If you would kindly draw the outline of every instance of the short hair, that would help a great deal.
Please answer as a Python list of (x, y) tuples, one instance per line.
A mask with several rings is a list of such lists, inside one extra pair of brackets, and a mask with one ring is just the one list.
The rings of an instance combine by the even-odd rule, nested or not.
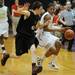
[(32, 5), (32, 9), (35, 10), (37, 7), (39, 9), (42, 5), (43, 4), (39, 1), (35, 1)]
[(54, 8), (54, 4), (53, 3), (49, 3), (47, 6), (47, 8), (48, 8), (53, 6)]

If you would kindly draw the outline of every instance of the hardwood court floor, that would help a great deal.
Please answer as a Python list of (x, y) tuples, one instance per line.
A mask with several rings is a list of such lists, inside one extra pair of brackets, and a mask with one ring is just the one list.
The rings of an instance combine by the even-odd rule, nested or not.
[[(58, 56), (57, 59), (58, 65), (59, 63), (60, 69), (57, 71), (53, 71), (48, 68), (48, 64), (51, 58), (50, 57), (46, 59), (45, 60), (43, 64), (43, 71), (37, 75), (75, 75), (75, 52), (67, 52), (67, 50), (61, 49), (61, 51)], [(5, 66), (1, 66), (1, 63), (0, 66), (0, 75), (31, 75), (32, 74), (31, 71), (31, 55), (29, 51), (29, 54), (25, 54), (22, 56), (18, 58), (10, 58), (7, 62)], [(14, 38), (13, 37), (9, 37), (8, 40), (5, 41), (6, 48), (7, 50), (10, 54), (14, 54), (14, 48), (15, 50), (14, 45)], [(37, 50), (37, 54), (40, 55), (41, 55), (41, 54), (43, 51), (43, 49), (39, 48)], [(1, 59), (1, 49), (0, 51), (0, 61)]]

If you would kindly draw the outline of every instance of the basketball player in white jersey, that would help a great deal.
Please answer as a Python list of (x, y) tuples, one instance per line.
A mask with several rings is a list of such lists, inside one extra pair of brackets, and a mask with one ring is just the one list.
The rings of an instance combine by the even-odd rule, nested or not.
[[(52, 31), (53, 32), (53, 31), (62, 31), (66, 29), (64, 28), (61, 29), (61, 28), (52, 28), (51, 30), (50, 26), (45, 26), (44, 28), (39, 29), (36, 31), (36, 37), (38, 38), (39, 41), (39, 44), (41, 47), (44, 47), (46, 50), (43, 56), (42, 55), (41, 62), (40, 62), (40, 59), (37, 59), (37, 63), (38, 65), (42, 65), (42, 62), (43, 62), (44, 58), (49, 57), (49, 56), (52, 56), (52, 60), (50, 60), (49, 67), (50, 69), (54, 69), (55, 70), (59, 69), (58, 65), (56, 64), (56, 61), (55, 62), (56, 58), (60, 50), (61, 47), (61, 42), (60, 42), (60, 39), (57, 37), (56, 36), (52, 35), (52, 33), (50, 33)], [(40, 23), (41, 23), (41, 25), (45, 25), (45, 23), (47, 23), (48, 22), (49, 24), (52, 24), (52, 21), (51, 21), (51, 14), (53, 14), (54, 5), (53, 4), (49, 4), (47, 8), (48, 11), (46, 13), (43, 14), (43, 16), (41, 17)], [(52, 13), (50, 14), (50, 13)], [(48, 24), (47, 24), (48, 25)]]
[(7, 8), (8, 7), (4, 6), (3, 0), (0, 0), (0, 43), (2, 51), (2, 54), (1, 65), (5, 66), (3, 65), (5, 65), (7, 60), (9, 57), (9, 55), (6, 51), (4, 44), (4, 38), (7, 38), (8, 36), (8, 24), (7, 20), (8, 22), (7, 13)]

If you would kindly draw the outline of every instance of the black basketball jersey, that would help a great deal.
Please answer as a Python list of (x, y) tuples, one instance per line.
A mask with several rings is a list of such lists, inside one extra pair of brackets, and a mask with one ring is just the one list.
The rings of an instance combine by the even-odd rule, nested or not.
[(24, 19), (24, 15), (21, 16), (17, 27), (17, 33), (19, 33), (23, 34), (27, 36), (31, 36), (35, 35), (33, 26), (37, 24), (38, 18), (38, 17), (39, 16), (35, 15), (34, 14), (31, 10), (30, 12), (30, 16), (26, 19)]

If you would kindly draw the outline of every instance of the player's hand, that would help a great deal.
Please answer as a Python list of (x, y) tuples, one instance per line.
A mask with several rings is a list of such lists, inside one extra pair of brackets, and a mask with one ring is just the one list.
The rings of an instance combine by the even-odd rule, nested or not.
[(62, 32), (64, 32), (69, 29), (71, 29), (71, 27), (63, 27), (62, 30)]
[(50, 20), (49, 20), (44, 23), (44, 27), (46, 27), (50, 24)]
[(70, 29), (72, 28), (70, 27), (65, 27), (65, 30)]

